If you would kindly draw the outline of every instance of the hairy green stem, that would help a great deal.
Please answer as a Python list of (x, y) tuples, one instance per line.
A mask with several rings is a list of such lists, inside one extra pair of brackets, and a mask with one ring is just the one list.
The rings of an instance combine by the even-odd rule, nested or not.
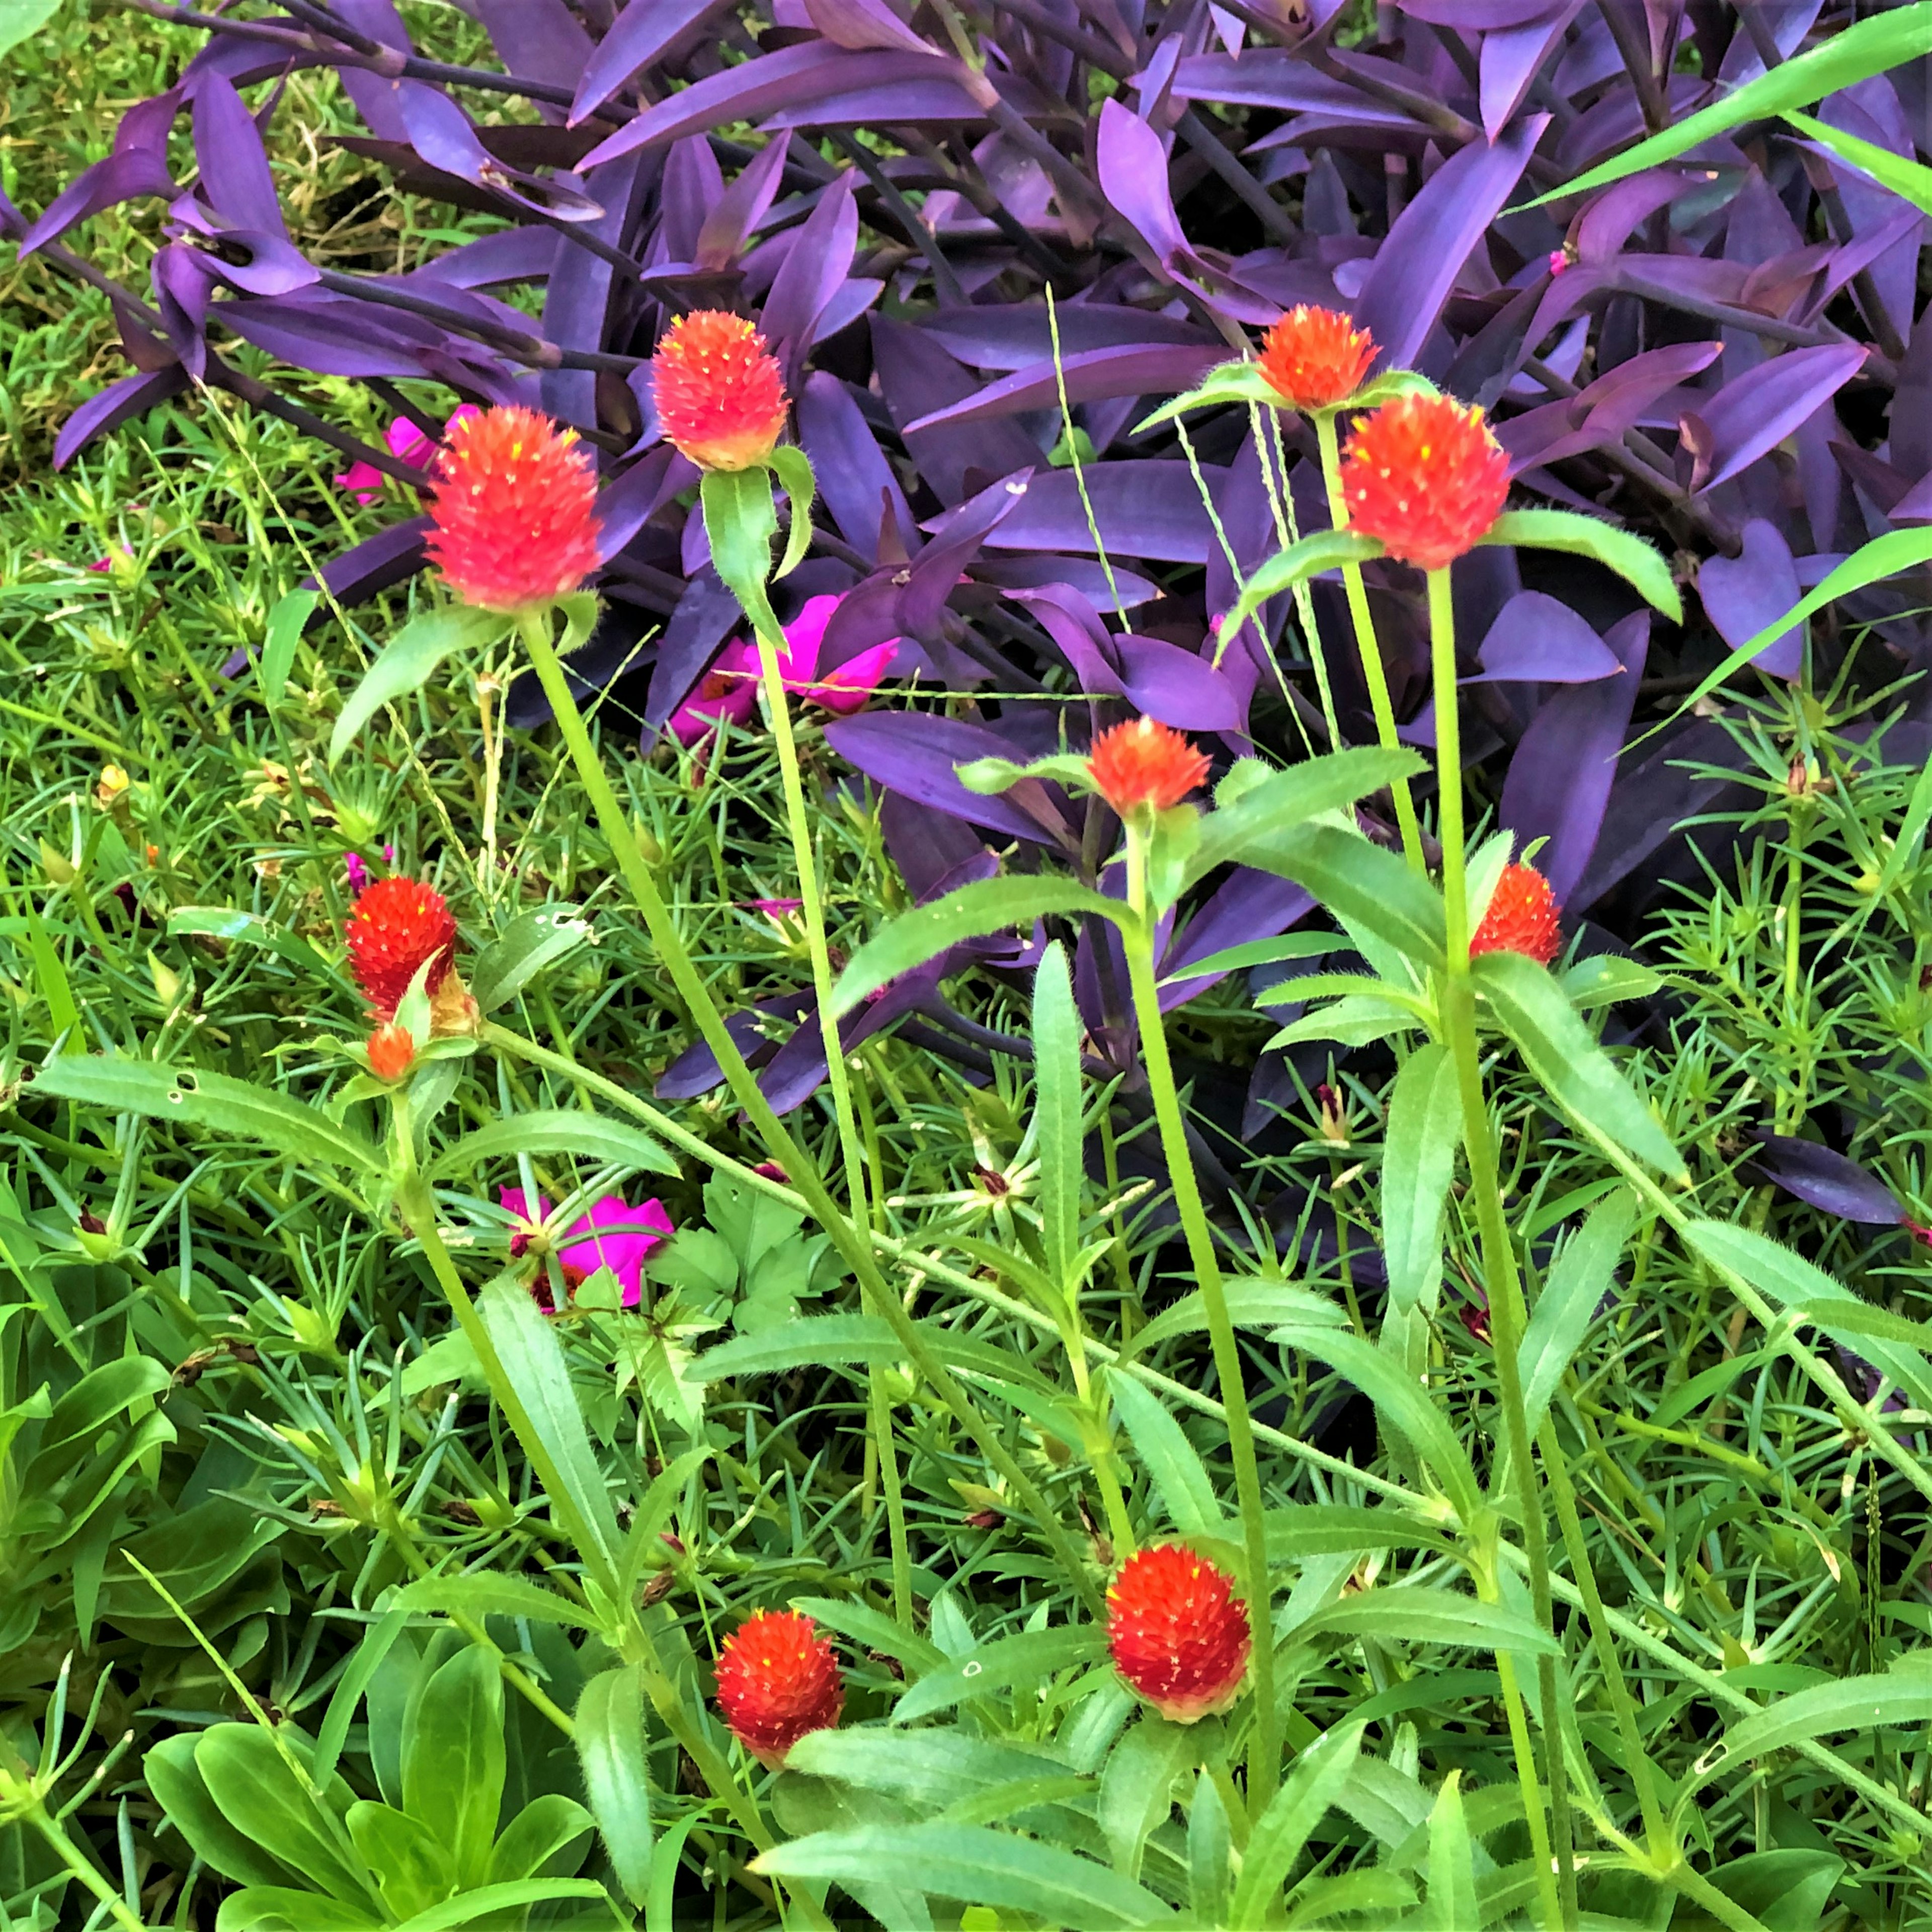
[(1124, 928), (1122, 937), (1148, 1084), (1174, 1199), (1208, 1320), (1212, 1352), (1222, 1400), (1243, 1530), (1246, 1574), (1244, 1584), (1251, 1625), (1256, 1717), (1248, 1761), (1248, 1799), (1252, 1817), (1260, 1819), (1277, 1786), (1280, 1769), (1281, 1720), (1275, 1702), (1273, 1624), (1261, 1481), (1238, 1340), (1229, 1312), (1214, 1240), (1197, 1183), (1165, 1036), (1154, 960), (1154, 927), (1147, 901), (1143, 837), (1130, 824), (1127, 862), (1129, 902), (1138, 917)]
[[(1348, 562), (1342, 568), (1348, 604), (1381, 747), (1390, 752), (1401, 750), (1390, 697), (1360, 565)], [(1313, 415), (1332, 526), (1337, 531), (1348, 527), (1348, 517), (1342, 485), (1334, 412), (1328, 410)], [(1419, 824), (1408, 778), (1396, 777), (1391, 788), (1404, 854), (1411, 868), (1419, 874), (1426, 872)]]
[(1040, 1529), (1095, 1617), (1104, 1615), (1104, 1597), (1045, 1496), (937, 1355), (879, 1268), (868, 1240), (838, 1207), (808, 1150), (785, 1129), (740, 1052), (676, 928), (588, 733), (544, 626), (530, 626), (524, 632), (532, 662), (616, 863), (674, 986), (770, 1157), (779, 1164), (859, 1282), (867, 1309), (884, 1319), (910, 1360)]
[[(1456, 675), (1450, 571), (1445, 567), (1427, 573), (1438, 756), (1439, 829), (1442, 845), (1446, 959), (1440, 1008), (1458, 1077), (1465, 1144), (1480, 1238), (1498, 1394), (1530, 1574), (1533, 1606), (1540, 1627), (1554, 1636), (1544, 1520), (1521, 1382), (1520, 1352), (1528, 1319), (1500, 1193), (1496, 1152), (1483, 1087), (1469, 961), (1471, 931), (1467, 889)], [(1534, 1762), (1524, 1762), (1524, 1738), (1516, 1752), (1544, 1910), (1550, 1922), (1572, 1928), (1576, 1922), (1575, 1885), (1562, 1748), (1557, 1720), (1556, 1656), (1544, 1655), (1538, 1665), (1544, 1720), (1544, 1761), (1550, 1795), (1547, 1819), (1538, 1790)], [(1555, 1826), (1555, 1870), (1549, 1834)]]

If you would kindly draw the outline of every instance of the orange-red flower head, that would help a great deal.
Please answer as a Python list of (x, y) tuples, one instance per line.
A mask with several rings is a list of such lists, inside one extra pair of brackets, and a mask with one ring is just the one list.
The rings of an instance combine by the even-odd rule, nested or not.
[(1124, 815), (1141, 805), (1162, 811), (1179, 803), (1205, 778), (1210, 762), (1185, 736), (1166, 724), (1144, 716), (1103, 730), (1094, 741), (1087, 766), (1096, 789), (1114, 811)]
[(1302, 304), (1286, 313), (1270, 327), (1264, 338), (1258, 365), (1264, 376), (1289, 406), (1301, 412), (1332, 409), (1356, 394), (1378, 350), (1370, 332), (1356, 328), (1350, 316), (1330, 309)]
[(1470, 942), (1471, 956), (1497, 951), (1518, 952), (1546, 966), (1556, 958), (1562, 944), (1558, 910), (1552, 886), (1540, 873), (1527, 863), (1512, 863), (1504, 869), (1485, 914)]
[(663, 434), (677, 450), (702, 469), (736, 471), (751, 467), (770, 453), (784, 427), (788, 403), (778, 364), (751, 321), (728, 312), (699, 310), (678, 318), (660, 340), (650, 365), (654, 398)]
[(424, 989), (434, 995), (450, 971), (457, 934), (455, 922), (442, 897), (424, 883), (398, 876), (378, 881), (358, 896), (345, 928), (352, 970), (379, 1019), (390, 1020), (420, 968), (430, 962)]
[(519, 406), (499, 406), (453, 422), (434, 470), (437, 480), (426, 548), (453, 590), (466, 604), (511, 614), (541, 606), (578, 589), (598, 563), (600, 530), (594, 507), (597, 488), (592, 465), (574, 435), (537, 412)]
[(734, 1736), (761, 1762), (774, 1768), (781, 1767), (790, 1748), (808, 1732), (836, 1725), (844, 1705), (843, 1676), (828, 1639), (820, 1636), (810, 1618), (796, 1612), (763, 1612), (753, 1616), (724, 1642), (716, 1670), (718, 1703)]
[(1397, 398), (1358, 422), (1343, 454), (1341, 478), (1351, 522), (1359, 530), (1382, 542), (1391, 556), (1426, 570), (1443, 568), (1472, 548), (1491, 527), (1504, 508), (1508, 488), (1508, 461), (1478, 406), (1465, 406), (1450, 398), (1418, 394)]
[(408, 1029), (392, 1022), (379, 1026), (371, 1034), (366, 1046), (370, 1070), (379, 1078), (391, 1082), (401, 1078), (408, 1071), (415, 1058), (415, 1042)]
[(1107, 1592), (1108, 1641), (1114, 1664), (1129, 1687), (1169, 1720), (1188, 1724), (1228, 1708), (1239, 1692), (1252, 1646), (1250, 1618), (1229, 1576), (1207, 1558), (1172, 1543), (1144, 1549), (1126, 1560)]

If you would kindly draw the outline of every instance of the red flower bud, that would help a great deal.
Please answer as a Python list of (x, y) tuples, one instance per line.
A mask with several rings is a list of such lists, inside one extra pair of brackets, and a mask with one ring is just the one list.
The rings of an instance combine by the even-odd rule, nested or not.
[(1370, 332), (1355, 328), (1349, 316), (1332, 310), (1302, 304), (1287, 312), (1268, 330), (1258, 364), (1263, 376), (1291, 407), (1304, 411), (1330, 409), (1346, 401), (1358, 390), (1378, 350)]
[(398, 1081), (407, 1072), (415, 1058), (415, 1042), (410, 1030), (392, 1022), (380, 1026), (370, 1034), (367, 1048), (370, 1070), (379, 1078), (388, 1082)]
[(1447, 396), (1410, 395), (1392, 401), (1361, 418), (1352, 434), (1341, 464), (1343, 490), (1353, 527), (1382, 542), (1391, 556), (1427, 571), (1444, 567), (1474, 547), (1500, 515), (1508, 494), (1508, 460), (1477, 406), (1466, 407)]
[(453, 422), (435, 468), (438, 480), (426, 548), (455, 592), (466, 604), (511, 614), (542, 605), (578, 590), (599, 562), (600, 526), (594, 510), (596, 488), (594, 469), (573, 431), (560, 429), (548, 417), (521, 406), (499, 406)]
[(1210, 1561), (1180, 1545), (1169, 1544), (1142, 1550), (1124, 1564), (1108, 1591), (1108, 1640), (1115, 1666), (1130, 1688), (1171, 1721), (1188, 1724), (1228, 1708), (1239, 1692), (1250, 1652), (1251, 1634), (1247, 1610), (1234, 1592), (1233, 1580)]
[(1183, 734), (1149, 717), (1143, 716), (1106, 730), (1094, 740), (1088, 769), (1097, 792), (1116, 812), (1124, 815), (1142, 804), (1164, 810), (1178, 804), (1206, 777), (1210, 763)]
[(700, 310), (679, 317), (662, 339), (650, 364), (653, 394), (663, 434), (677, 450), (702, 469), (736, 472), (752, 466), (771, 452), (785, 425), (787, 400), (779, 367), (751, 321), (724, 311)]
[(1543, 964), (1550, 964), (1561, 949), (1561, 936), (1557, 908), (1552, 888), (1543, 875), (1530, 865), (1514, 862), (1504, 868), (1484, 917), (1470, 941), (1471, 956), (1490, 952), (1508, 951), (1523, 954)]
[(432, 962), (424, 988), (433, 995), (449, 971), (457, 935), (455, 923), (442, 897), (424, 883), (398, 876), (376, 882), (358, 897), (345, 928), (352, 972), (379, 1018), (388, 1021), (425, 960)]
[(828, 1639), (820, 1636), (809, 1618), (796, 1612), (765, 1612), (755, 1614), (724, 1642), (716, 1670), (718, 1703), (733, 1734), (760, 1762), (775, 1769), (782, 1766), (790, 1748), (810, 1732), (836, 1725), (843, 1707), (842, 1674)]

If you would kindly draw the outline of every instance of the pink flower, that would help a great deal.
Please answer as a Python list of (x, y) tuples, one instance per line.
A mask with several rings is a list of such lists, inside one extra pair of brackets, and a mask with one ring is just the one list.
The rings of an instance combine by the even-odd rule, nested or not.
[(130, 565), (134, 562), (133, 554), (124, 545), (117, 544), (112, 546), (110, 553), (86, 567), (88, 573), (105, 573), (114, 571), (118, 564)]
[[(390, 422), (386, 439), (391, 455), (418, 470), (427, 470), (439, 446), (410, 418), (398, 416)], [(354, 496), (363, 506), (375, 500), (390, 479), (386, 473), (367, 462), (358, 460), (332, 478), (335, 485)], [(445, 434), (458, 422), (482, 413), (475, 405), (464, 404), (454, 412), (446, 425)]]
[[(889, 670), (902, 640), (896, 637), (857, 653), (819, 680), (816, 676), (826, 631), (843, 597), (829, 594), (809, 598), (793, 622), (784, 627), (780, 671), (784, 688), (834, 716), (847, 716), (862, 709)], [(761, 664), (755, 643), (735, 638), (728, 644), (689, 698), (673, 713), (667, 727), (680, 743), (689, 747), (709, 736), (721, 722), (745, 723), (754, 710)]]
[[(675, 1230), (661, 1202), (654, 1198), (632, 1207), (617, 1195), (602, 1197), (567, 1230), (556, 1255), (566, 1285), (573, 1292), (602, 1268), (608, 1268), (622, 1286), (623, 1306), (637, 1307), (642, 1301), (642, 1268), (648, 1258)], [(500, 1204), (526, 1225), (512, 1237), (512, 1256), (527, 1251), (533, 1234), (550, 1215), (550, 1203), (539, 1196), (533, 1215), (522, 1190), (500, 1189)], [(547, 1287), (540, 1277), (534, 1291), (548, 1306)]]
[(1560, 248), (1550, 253), (1548, 261), (1548, 271), (1552, 278), (1562, 275), (1573, 265), (1572, 259), (1567, 248)]

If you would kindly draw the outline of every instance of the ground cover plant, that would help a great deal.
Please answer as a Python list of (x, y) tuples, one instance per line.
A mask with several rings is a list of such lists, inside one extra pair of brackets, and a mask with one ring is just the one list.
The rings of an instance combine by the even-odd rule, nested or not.
[(334, 1928), (584, 1924), (1916, 1926), (1928, 1918), (1928, 1006), (1926, 358), (1918, 322), (1932, 8), (1623, 0), (1412, 0), (1384, 7), (559, 0), (115, 6), (17, 8), (0, 164), (5, 426), (6, 1183), (0, 1206), (0, 1905), (10, 1924)]

